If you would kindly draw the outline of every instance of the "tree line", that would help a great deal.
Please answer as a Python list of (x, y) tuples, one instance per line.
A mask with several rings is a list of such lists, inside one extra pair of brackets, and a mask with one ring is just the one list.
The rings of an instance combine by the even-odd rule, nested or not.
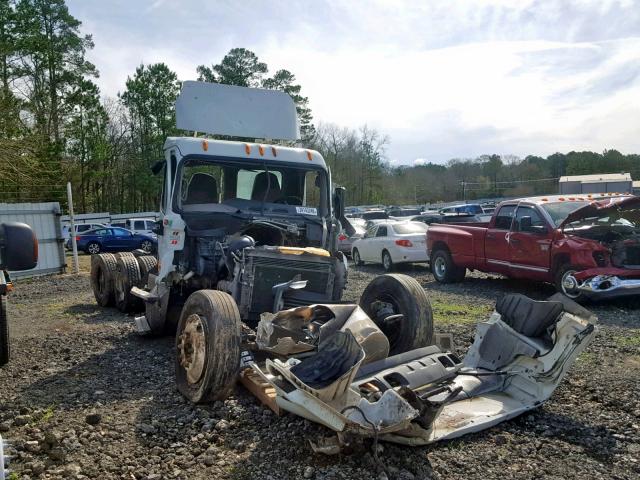
[[(182, 83), (176, 73), (165, 63), (141, 65), (128, 77), (122, 91), (115, 97), (103, 96), (95, 81), (100, 72), (85, 56), (94, 46), (92, 37), (81, 32), (82, 23), (71, 14), (63, 0), (0, 0), (0, 202), (37, 201), (58, 201), (66, 205), (65, 184), (71, 180), (77, 212), (131, 212), (157, 209), (160, 180), (151, 173), (150, 167), (163, 156), (163, 144), (166, 136), (182, 134), (176, 129), (174, 104)], [(640, 178), (639, 155), (624, 155), (617, 151), (556, 153), (545, 158), (486, 155), (471, 159), (454, 159), (443, 165), (394, 166), (389, 163), (385, 152), (391, 139), (368, 126), (352, 129), (326, 123), (314, 124), (309, 102), (292, 71), (280, 68), (271, 73), (269, 67), (253, 52), (244, 48), (233, 48), (217, 63), (204, 63), (196, 67), (194, 74), (197, 80), (286, 91), (295, 102), (302, 133), (301, 145), (320, 151), (331, 169), (334, 182), (347, 187), (349, 204), (406, 204), (554, 192), (557, 188), (557, 177), (567, 174), (604, 173), (627, 171)]]

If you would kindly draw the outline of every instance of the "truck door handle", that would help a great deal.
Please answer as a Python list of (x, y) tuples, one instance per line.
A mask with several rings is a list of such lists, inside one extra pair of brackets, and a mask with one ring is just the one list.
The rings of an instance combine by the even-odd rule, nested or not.
[(509, 241), (510, 243), (515, 244), (520, 244), (522, 243), (521, 240), (520, 240), (516, 238), (510, 238)]
[(490, 233), (487, 233), (486, 238), (494, 239), (495, 237), (495, 235)]

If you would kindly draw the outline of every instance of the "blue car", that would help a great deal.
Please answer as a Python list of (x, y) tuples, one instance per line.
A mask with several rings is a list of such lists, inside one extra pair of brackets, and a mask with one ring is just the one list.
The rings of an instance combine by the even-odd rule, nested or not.
[(157, 245), (157, 237), (152, 234), (138, 234), (123, 228), (111, 227), (105, 227), (91, 230), (76, 236), (77, 249), (89, 254), (97, 254), (102, 252), (115, 251), (130, 251), (138, 249), (142, 249), (149, 253), (155, 252)]

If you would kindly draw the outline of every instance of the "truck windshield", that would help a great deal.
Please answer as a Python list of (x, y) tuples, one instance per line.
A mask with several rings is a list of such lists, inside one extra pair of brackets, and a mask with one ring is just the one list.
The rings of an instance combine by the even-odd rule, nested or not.
[(262, 205), (288, 205), (296, 208), (285, 208), (293, 213), (312, 215), (322, 215), (326, 209), (322, 207), (327, 201), (327, 181), (326, 174), (323, 170), (271, 165), (259, 162), (254, 163), (244, 162), (240, 165), (233, 162), (229, 163), (197, 159), (185, 161), (182, 167), (178, 196), (178, 205), (185, 211), (217, 211), (216, 205), (230, 206), (236, 208), (253, 210)]
[(558, 202), (542, 204), (542, 208), (550, 215), (556, 227), (560, 225), (566, 218), (569, 214), (577, 209), (590, 203), (589, 201), (567, 201), (563, 202)]

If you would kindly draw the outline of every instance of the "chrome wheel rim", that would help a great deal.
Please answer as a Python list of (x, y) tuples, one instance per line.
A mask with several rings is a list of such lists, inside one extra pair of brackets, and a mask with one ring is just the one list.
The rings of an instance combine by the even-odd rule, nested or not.
[(205, 369), (206, 357), (206, 341), (203, 324), (202, 320), (198, 314), (192, 314), (186, 319), (185, 326), (178, 339), (178, 359), (179, 363), (184, 370), (187, 380), (191, 384), (195, 384), (199, 382), (203, 375)]
[(561, 281), (561, 286), (563, 294), (570, 298), (577, 298), (580, 294), (578, 287), (578, 282), (574, 275), (577, 272), (573, 270), (567, 270), (563, 275)]
[(89, 253), (94, 254), (100, 253), (99, 252), (99, 246), (96, 244), (92, 244), (88, 246)]
[(445, 261), (443, 260), (445, 259), (440, 256), (439, 256), (435, 259), (434, 264), (434, 274), (439, 278), (443, 278), (445, 274), (446, 268)]

